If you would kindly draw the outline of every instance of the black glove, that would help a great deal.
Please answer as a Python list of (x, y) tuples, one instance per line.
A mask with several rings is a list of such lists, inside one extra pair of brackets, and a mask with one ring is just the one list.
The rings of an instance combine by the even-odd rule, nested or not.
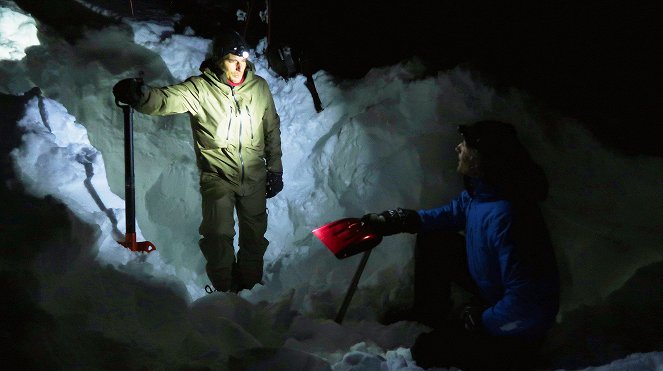
[(482, 321), (482, 314), (486, 307), (482, 305), (466, 305), (463, 310), (461, 314), (465, 329), (469, 331), (479, 331), (482, 327), (481, 323)]
[(361, 222), (383, 236), (387, 236), (399, 233), (417, 233), (421, 225), (421, 219), (416, 211), (407, 209), (397, 208), (398, 209), (385, 211), (379, 214), (371, 213), (367, 214), (362, 217)]
[(283, 188), (282, 172), (275, 172), (267, 171), (266, 186), (266, 198), (271, 198), (277, 195)]
[(113, 88), (113, 93), (115, 97), (115, 100), (133, 107), (137, 105), (140, 101), (142, 97), (142, 88), (144, 83), (142, 78), (128, 78), (122, 80), (115, 84)]

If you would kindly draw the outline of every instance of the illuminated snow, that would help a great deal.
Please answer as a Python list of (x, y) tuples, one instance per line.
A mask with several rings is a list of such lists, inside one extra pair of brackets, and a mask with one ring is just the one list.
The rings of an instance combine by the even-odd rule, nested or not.
[(6, 7), (0, 7), (0, 60), (20, 60), (25, 57), (25, 49), (31, 46), (40, 44), (37, 35), (36, 21), (31, 17), (18, 12)]

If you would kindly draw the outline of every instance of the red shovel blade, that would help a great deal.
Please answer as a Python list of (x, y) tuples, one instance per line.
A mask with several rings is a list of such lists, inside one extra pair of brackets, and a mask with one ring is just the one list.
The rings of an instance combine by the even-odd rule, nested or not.
[(144, 252), (149, 253), (157, 249), (154, 244), (148, 241), (140, 242), (136, 242), (136, 237), (135, 233), (130, 233), (125, 235), (125, 242), (117, 241), (117, 242), (132, 251), (137, 252)]
[(376, 233), (361, 223), (360, 219), (354, 218), (345, 218), (324, 225), (312, 231), (313, 234), (324, 243), (327, 248), (339, 259), (343, 259), (370, 249), (378, 245), (382, 240), (382, 236)]

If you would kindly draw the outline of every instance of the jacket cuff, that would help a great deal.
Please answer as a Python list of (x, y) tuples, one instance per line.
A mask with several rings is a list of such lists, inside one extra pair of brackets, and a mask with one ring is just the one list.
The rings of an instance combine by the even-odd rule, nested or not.
[(283, 171), (282, 163), (280, 158), (278, 159), (270, 159), (266, 164), (266, 168), (268, 171), (278, 173), (282, 173)]

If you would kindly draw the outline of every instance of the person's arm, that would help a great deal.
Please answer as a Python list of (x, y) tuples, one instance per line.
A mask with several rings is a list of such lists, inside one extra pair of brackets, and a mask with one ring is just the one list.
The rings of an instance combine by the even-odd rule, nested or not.
[(448, 204), (438, 208), (418, 211), (400, 208), (385, 211), (379, 214), (373, 213), (366, 214), (361, 218), (362, 223), (372, 228), (375, 232), (385, 236), (401, 233), (416, 233), (440, 230), (462, 230), (465, 226), (465, 215), (464, 204), (469, 196), (465, 192)]
[(449, 203), (440, 207), (431, 209), (424, 209), (417, 211), (422, 223), (419, 232), (446, 231), (459, 231), (465, 229), (466, 219), (465, 211), (466, 206), (469, 201), (469, 195), (464, 191), (461, 195), (454, 199)]
[(195, 116), (201, 111), (200, 106), (200, 91), (197, 87), (190, 79), (181, 83), (169, 86), (158, 88), (143, 86), (141, 90), (143, 95), (135, 108), (138, 112), (151, 115), (165, 115), (188, 112)]
[(283, 170), (281, 158), (282, 156), (280, 130), (280, 119), (275, 107), (272, 95), (266, 82), (263, 80), (263, 87), (261, 93), (266, 105), (262, 123), (264, 132), (265, 142), (265, 150), (266, 168), (269, 172), (282, 174)]

